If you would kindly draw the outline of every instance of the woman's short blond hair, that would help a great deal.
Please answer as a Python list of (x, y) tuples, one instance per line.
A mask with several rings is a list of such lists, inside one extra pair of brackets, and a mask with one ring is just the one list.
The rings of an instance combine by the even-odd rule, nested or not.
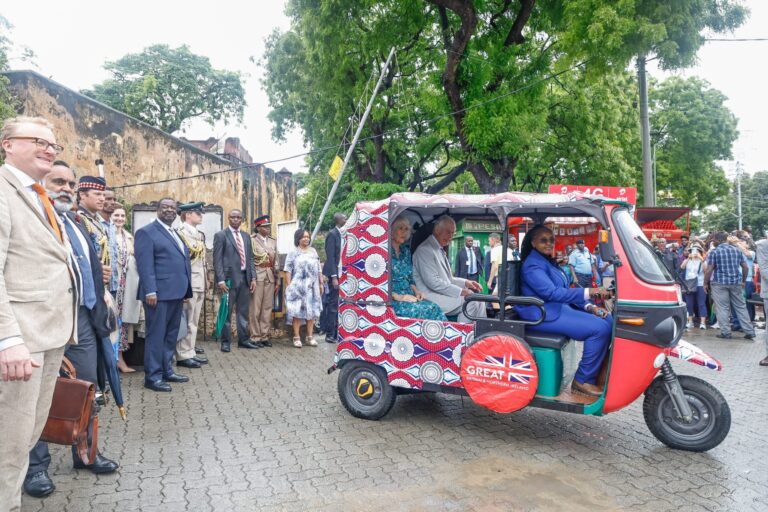
[(406, 225), (408, 228), (409, 232), (412, 232), (412, 227), (410, 221), (404, 216), (400, 216), (392, 223), (391, 228), (392, 230), (396, 230), (401, 225)]

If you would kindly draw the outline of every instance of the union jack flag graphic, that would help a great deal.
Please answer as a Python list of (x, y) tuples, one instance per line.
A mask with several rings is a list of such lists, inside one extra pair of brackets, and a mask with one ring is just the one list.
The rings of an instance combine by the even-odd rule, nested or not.
[(523, 361), (510, 359), (508, 378), (510, 382), (517, 382), (525, 384), (529, 383), (534, 374), (532, 370), (530, 361)]
[(516, 382), (524, 384), (529, 384), (531, 379), (535, 374), (530, 361), (516, 360), (510, 356), (506, 357), (501, 357), (486, 355), (485, 360), (481, 362), (482, 365), (507, 370), (508, 368), (507, 379), (511, 382)]
[(505, 367), (506, 367), (505, 359), (504, 357), (486, 356), (484, 363), (492, 366)]

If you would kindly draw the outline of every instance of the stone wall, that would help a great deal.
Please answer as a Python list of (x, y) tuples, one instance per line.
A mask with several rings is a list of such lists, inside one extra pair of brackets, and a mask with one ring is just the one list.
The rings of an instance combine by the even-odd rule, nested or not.
[(226, 212), (233, 208), (243, 209), (248, 221), (260, 215), (271, 214), (275, 228), (277, 222), (297, 219), (295, 184), (287, 171), (276, 172), (259, 164), (253, 164), (241, 169), (229, 170), (240, 166), (100, 103), (32, 71), (11, 71), (3, 74), (10, 80), (10, 89), (20, 102), (22, 114), (47, 118), (53, 123), (58, 143), (66, 148), (59, 158), (70, 163), (80, 175), (99, 173), (94, 161), (100, 158), (104, 161), (105, 175), (109, 185), (116, 188), (117, 197), (131, 204), (153, 202), (169, 195), (180, 201), (201, 201), (222, 206)]

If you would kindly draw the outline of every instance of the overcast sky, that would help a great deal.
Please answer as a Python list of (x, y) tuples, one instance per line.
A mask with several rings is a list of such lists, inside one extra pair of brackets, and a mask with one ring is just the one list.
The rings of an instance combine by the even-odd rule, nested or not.
[[(278, 144), (271, 140), (267, 101), (259, 83), (261, 70), (249, 60), (251, 56), (261, 57), (264, 49), (264, 39), (275, 28), (285, 29), (289, 26), (281, 1), (253, 2), (207, 2), (198, 7), (193, 3), (174, 0), (136, 0), (126, 3), (86, 0), (53, 2), (44, 0), (32, 5), (6, 1), (0, 11), (14, 26), (11, 38), (15, 43), (29, 47), (36, 53), (37, 71), (73, 89), (88, 88), (108, 77), (102, 66), (106, 60), (115, 60), (128, 53), (138, 52), (152, 44), (189, 45), (193, 52), (209, 57), (215, 68), (240, 71), (245, 77), (247, 106), (243, 126), (214, 127), (199, 123), (182, 135), (192, 138), (238, 136), (256, 161), (266, 161), (304, 152), (300, 133), (294, 133), (286, 143)], [(678, 73), (684, 76), (697, 75), (707, 80), (729, 98), (728, 106), (739, 119), (740, 137), (734, 148), (734, 155), (749, 173), (768, 169), (768, 104), (765, 97), (766, 60), (768, 41), (760, 42), (710, 42), (700, 49), (698, 66)], [(768, 3), (764, 0), (746, 0), (752, 14), (746, 24), (730, 37), (751, 38), (768, 37)], [(303, 157), (269, 165), (276, 169), (285, 167), (294, 172), (304, 170)], [(28, 64), (12, 60), (11, 67), (17, 69), (30, 68)], [(663, 74), (651, 66), (652, 75), (662, 78)]]

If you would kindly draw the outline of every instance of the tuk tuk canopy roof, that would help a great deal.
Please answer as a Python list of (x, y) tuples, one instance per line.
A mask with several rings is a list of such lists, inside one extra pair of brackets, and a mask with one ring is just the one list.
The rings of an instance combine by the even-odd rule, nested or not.
[(584, 217), (593, 217), (603, 224), (607, 224), (603, 202), (606, 198), (586, 194), (582, 192), (573, 192), (562, 194), (512, 192), (472, 195), (455, 194), (433, 195), (409, 192), (393, 194), (389, 199), (365, 204), (367, 208), (389, 203), (392, 219), (407, 209), (419, 211), (430, 216), (446, 214), (453, 215), (472, 215), (484, 210), (492, 212), (501, 220), (510, 215), (521, 217), (530, 217), (535, 221), (543, 222), (545, 218), (550, 223), (554, 217), (560, 222), (565, 222), (564, 217), (582, 217), (579, 221), (573, 219), (572, 222), (584, 222)]

